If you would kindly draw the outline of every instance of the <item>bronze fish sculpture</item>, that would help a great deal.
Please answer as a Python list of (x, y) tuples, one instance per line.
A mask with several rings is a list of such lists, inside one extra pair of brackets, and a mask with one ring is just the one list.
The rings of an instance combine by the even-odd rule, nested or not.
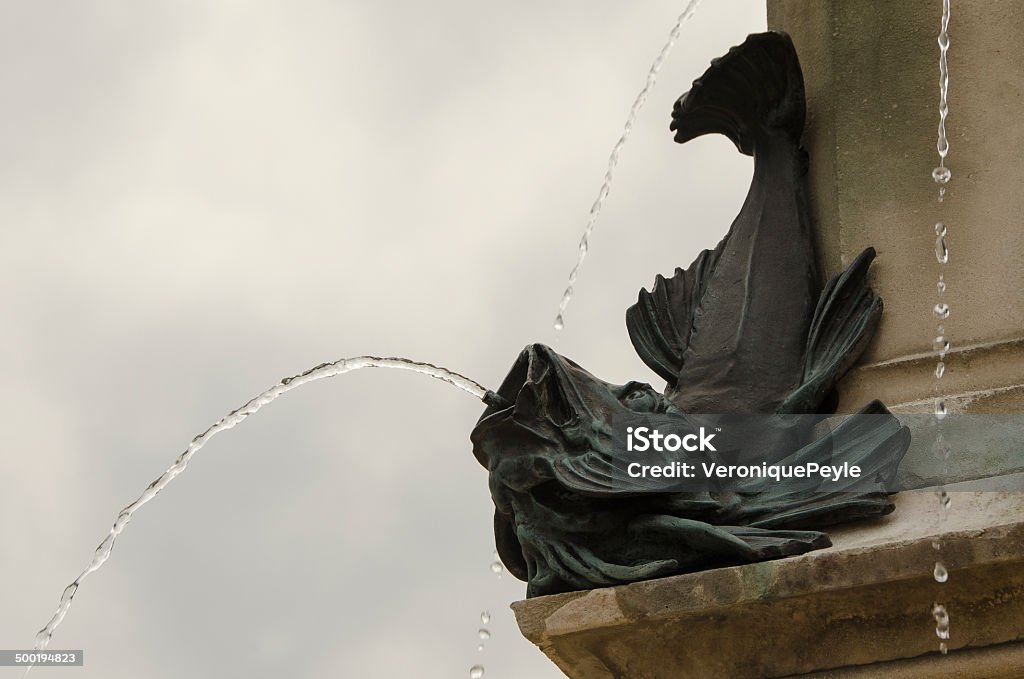
[[(660, 277), (625, 314), (629, 336), (640, 358), (667, 383), (663, 394), (643, 382), (610, 385), (544, 345), (530, 345), (519, 356), (470, 435), (475, 457), (488, 469), (498, 553), (509, 572), (528, 583), (528, 597), (625, 583), (662, 576), (793, 555), (830, 545), (829, 537), (818, 529), (841, 522), (883, 515), (894, 510), (887, 486), (909, 444), (909, 431), (876, 400), (825, 440), (816, 436), (814, 425), (837, 407), (836, 384), (865, 350), (882, 312), (882, 302), (868, 286), (867, 271), (876, 253), (870, 248), (821, 286), (806, 195), (807, 156), (800, 146), (805, 114), (803, 78), (793, 44), (786, 34), (772, 32), (752, 35), (713, 64), (674, 105), (671, 127), (679, 144), (707, 133), (722, 133), (754, 161), (753, 179), (742, 209), (721, 243), (669, 278)], [(723, 487), (687, 491), (640, 484), (622, 475), (617, 455), (633, 427), (695, 428), (708, 413), (720, 418), (756, 416), (766, 423), (747, 434), (737, 433), (729, 450), (717, 454), (716, 460), (791, 463), (813, 460), (843, 460), (865, 469), (867, 482), (832, 487), (833, 492), (803, 492), (761, 478)]]

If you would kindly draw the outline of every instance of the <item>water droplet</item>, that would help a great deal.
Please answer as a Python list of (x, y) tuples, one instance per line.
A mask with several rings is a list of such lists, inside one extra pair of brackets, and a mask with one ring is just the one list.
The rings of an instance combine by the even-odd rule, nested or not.
[(936, 237), (935, 244), (935, 256), (938, 263), (943, 264), (947, 264), (949, 260), (949, 252), (944, 235), (940, 235)]
[(563, 330), (564, 326), (564, 320), (562, 314), (558, 314), (554, 322), (554, 329), (559, 331)]
[(939, 279), (936, 285), (936, 288), (939, 294), (941, 295), (945, 293), (947, 289), (947, 286), (942, 276), (940, 275)]
[(945, 365), (943, 361), (940, 361), (936, 363), (935, 374), (936, 379), (940, 379), (944, 376), (945, 370)]
[(495, 561), (490, 564), (490, 571), (495, 574), (499, 575), (504, 571), (503, 566), (500, 561)]
[(933, 444), (932, 448), (934, 457), (941, 460), (948, 460), (951, 450), (950, 444), (943, 439), (940, 435)]
[(948, 648), (946, 644), (947, 643), (941, 642), (939, 645), (939, 650), (942, 655), (947, 655), (948, 653)]
[(940, 509), (945, 510), (949, 510), (951, 507), (951, 495), (944, 490), (940, 494), (939, 499)]
[(932, 541), (932, 546), (935, 551), (941, 551), (941, 546), (942, 546), (940, 541), (936, 539)]
[(949, 575), (947, 568), (940, 562), (936, 562), (934, 568), (933, 573), (935, 581), (939, 583), (943, 583), (947, 582)]
[(948, 611), (944, 605), (935, 603), (932, 610), (933, 617), (936, 623), (936, 630), (943, 629), (948, 631), (950, 622)]
[(935, 232), (937, 236), (943, 236), (947, 234), (947, 229), (946, 225), (942, 222), (937, 222), (935, 226)]
[(940, 302), (935, 305), (933, 309), (933, 313), (939, 318), (946, 319), (950, 314), (950, 309), (949, 305), (943, 302)]
[(945, 400), (941, 397), (935, 398), (934, 412), (936, 419), (941, 420), (945, 418), (948, 414), (947, 407)]
[(485, 628), (480, 628), (478, 631), (478, 635), (481, 640), (485, 640), (490, 639), (491, 635), (490, 631)]
[(933, 169), (932, 174), (933, 180), (940, 185), (947, 184), (951, 178), (951, 172), (948, 167), (940, 166)]
[(483, 665), (474, 665), (470, 670), (469, 675), (471, 679), (483, 679), (485, 671)]
[(478, 652), (483, 652), (485, 648), (484, 644), (480, 643), (477, 647)]
[(480, 619), (481, 623), (486, 625), (490, 622), (491, 618), (489, 611), (483, 611), (480, 615)]

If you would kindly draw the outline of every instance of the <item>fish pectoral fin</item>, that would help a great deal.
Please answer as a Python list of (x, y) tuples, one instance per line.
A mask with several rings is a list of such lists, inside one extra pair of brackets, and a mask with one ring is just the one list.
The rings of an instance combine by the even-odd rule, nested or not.
[(724, 239), (714, 250), (703, 250), (688, 269), (677, 268), (671, 279), (658, 275), (650, 291), (641, 288), (636, 304), (626, 311), (626, 325), (631, 342), (642, 361), (672, 386), (676, 386), (690, 340), (694, 323), (712, 271), (726, 242)]
[(882, 301), (869, 286), (867, 278), (868, 269), (875, 256), (875, 249), (868, 247), (845, 270), (831, 277), (821, 293), (808, 335), (805, 352), (803, 378), (800, 385), (779, 407), (779, 413), (799, 413), (816, 412), (841, 377), (851, 368), (867, 347), (882, 313)]

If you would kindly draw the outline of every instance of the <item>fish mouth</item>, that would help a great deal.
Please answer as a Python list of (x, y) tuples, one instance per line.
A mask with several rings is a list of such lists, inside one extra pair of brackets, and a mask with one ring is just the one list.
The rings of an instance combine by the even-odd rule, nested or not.
[(599, 381), (573, 362), (563, 357), (546, 345), (533, 343), (522, 350), (496, 393), (497, 397), (480, 418), (482, 422), (500, 413), (509, 414), (519, 421), (535, 421), (540, 415), (556, 426), (564, 426), (574, 419), (590, 413), (580, 389), (581, 383), (588, 380)]
[(557, 428), (564, 430), (584, 422), (596, 423), (617, 412), (619, 416), (663, 414), (673, 409), (672, 403), (646, 383), (631, 381), (623, 385), (614, 385), (598, 378), (573, 361), (559, 354), (546, 345), (534, 343), (522, 350), (499, 388), (487, 402), (488, 406), (478, 424), (498, 416), (509, 417), (522, 424), (534, 425), (543, 421)]
[(648, 384), (631, 381), (624, 385), (615, 385), (604, 381), (544, 344), (531, 344), (521, 351), (501, 385), (490, 399), (470, 437), (474, 444), (474, 455), (486, 468), (491, 458), (572, 451), (579, 453), (612, 445), (611, 440), (624, 439), (614, 446), (623, 447), (627, 425), (650, 425), (654, 418), (673, 417), (674, 410), (670, 402)]
[(482, 465), (489, 468), (488, 461), (496, 456), (535, 454), (563, 448), (569, 440), (575, 448), (587, 446), (582, 432), (591, 430), (599, 417), (585, 395), (589, 392), (607, 391), (608, 385), (546, 345), (532, 344), (522, 350), (477, 423), (470, 437), (474, 444), (474, 454)]

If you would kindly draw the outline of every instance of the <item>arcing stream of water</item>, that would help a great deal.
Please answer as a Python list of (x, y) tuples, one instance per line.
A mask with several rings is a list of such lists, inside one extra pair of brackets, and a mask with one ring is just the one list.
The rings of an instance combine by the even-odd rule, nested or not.
[(694, 13), (700, 0), (689, 0), (683, 11), (678, 17), (665, 43), (649, 69), (645, 84), (633, 102), (621, 135), (615, 144), (610, 154), (605, 175), (597, 196), (590, 209), (585, 228), (578, 247), (577, 261), (570, 272), (567, 285), (560, 300), (558, 312), (554, 324), (555, 330), (561, 330), (564, 326), (564, 313), (573, 296), (575, 286), (580, 270), (589, 250), (591, 237), (605, 201), (610, 192), (614, 172), (617, 166), (621, 152), (631, 133), (638, 115), (656, 82), (658, 74), (665, 60), (679, 38), (683, 25)]
[(432, 364), (412, 361), (405, 358), (360, 356), (321, 364), (295, 376), (287, 377), (226, 415), (194, 438), (168, 469), (150, 484), (137, 499), (120, 511), (109, 532), (96, 549), (89, 564), (63, 592), (56, 610), (51, 618), (35, 637), (35, 649), (41, 650), (47, 647), (54, 633), (64, 619), (82, 582), (90, 575), (100, 569), (109, 558), (118, 537), (125, 529), (135, 512), (151, 500), (185, 470), (191, 459), (216, 434), (233, 428), (282, 395), (307, 383), (364, 368), (388, 368), (417, 372), (450, 384), (488, 403), (500, 397), (467, 377)]
[[(939, 320), (932, 347), (936, 355), (934, 413), (936, 420), (936, 435), (933, 448), (933, 453), (943, 461), (943, 479), (948, 473), (948, 462), (951, 450), (950, 445), (944, 438), (942, 422), (950, 410), (941, 389), (941, 381), (946, 372), (945, 358), (950, 346), (946, 321), (951, 312), (945, 297), (947, 286), (944, 274), (940, 272), (936, 286), (938, 300), (932, 311)], [(939, 164), (932, 172), (932, 178), (938, 185), (938, 202), (943, 203), (947, 185), (951, 178), (951, 172), (944, 164), (949, 151), (946, 122), (949, 111), (948, 100), (949, 72), (947, 59), (950, 42), (948, 31), (950, 15), (950, 0), (942, 0), (942, 13), (938, 43), (940, 51), (939, 60), (939, 119), (936, 148), (939, 156)], [(932, 608), (932, 615), (935, 622), (935, 632), (939, 639), (939, 651), (944, 654), (948, 653), (947, 642), (950, 637), (950, 621), (946, 605), (936, 600)], [(940, 267), (945, 267), (949, 261), (949, 248), (947, 242), (948, 227), (944, 221), (935, 223), (935, 257)], [(947, 582), (949, 577), (948, 569), (939, 553), (933, 567), (933, 578), (940, 584)], [(951, 498), (943, 485), (937, 489), (940, 522), (951, 506)], [(937, 538), (932, 545), (938, 554), (941, 550), (941, 543)]]

